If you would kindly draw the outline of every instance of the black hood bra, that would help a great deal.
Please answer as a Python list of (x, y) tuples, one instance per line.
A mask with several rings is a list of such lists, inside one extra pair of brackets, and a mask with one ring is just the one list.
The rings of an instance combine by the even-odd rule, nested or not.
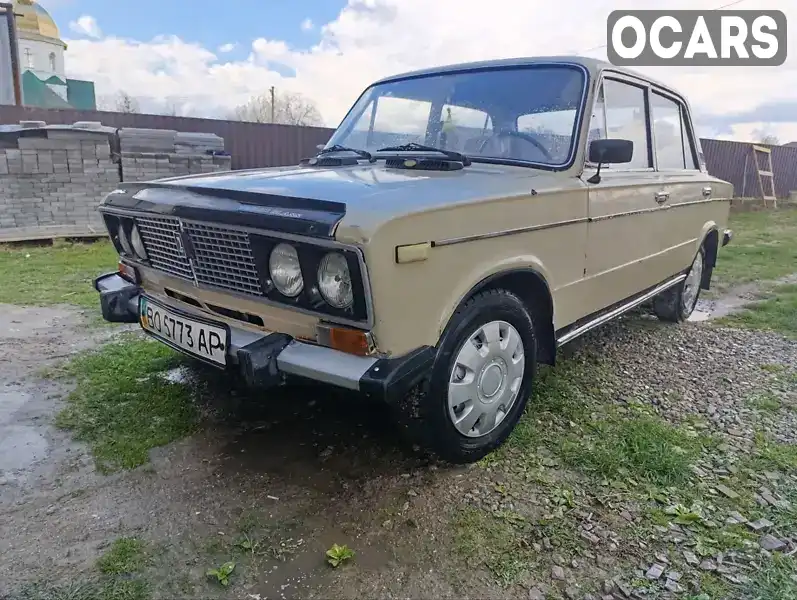
[(346, 205), (340, 202), (287, 196), (261, 192), (173, 185), (149, 182), (124, 184), (106, 197), (101, 206), (107, 210), (115, 209), (148, 213), (200, 221), (209, 221), (225, 225), (250, 227), (298, 235), (323, 238), (332, 238), (335, 227), (346, 214)]

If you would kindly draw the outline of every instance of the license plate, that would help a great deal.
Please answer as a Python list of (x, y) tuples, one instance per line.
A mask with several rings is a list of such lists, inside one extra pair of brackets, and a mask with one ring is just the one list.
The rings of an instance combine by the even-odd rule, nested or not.
[(140, 323), (143, 329), (161, 341), (188, 354), (219, 366), (226, 366), (229, 337), (229, 331), (225, 326), (187, 316), (167, 308), (142, 295), (139, 304)]

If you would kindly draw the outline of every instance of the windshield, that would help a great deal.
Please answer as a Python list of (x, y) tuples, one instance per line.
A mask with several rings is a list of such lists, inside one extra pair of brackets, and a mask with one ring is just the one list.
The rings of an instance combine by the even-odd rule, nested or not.
[(463, 153), (474, 159), (523, 161), (559, 167), (568, 163), (573, 152), (586, 81), (583, 69), (569, 65), (533, 65), (530, 66), (446, 73), (402, 79), (372, 86), (362, 95), (326, 146), (339, 145), (375, 152), (383, 148), (412, 142)]

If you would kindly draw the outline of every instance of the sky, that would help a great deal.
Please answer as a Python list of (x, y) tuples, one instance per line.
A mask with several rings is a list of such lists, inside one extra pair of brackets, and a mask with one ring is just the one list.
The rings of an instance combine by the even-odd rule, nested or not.
[[(220, 117), (271, 87), (301, 94), (315, 101), (326, 125), (335, 127), (365, 87), (379, 77), (431, 66), (504, 57), (573, 54), (606, 59), (606, 17), (615, 8), (715, 9), (733, 0), (403, 0), (142, 0), (127, 2), (100, 0), (40, 0), (56, 21), (68, 48), (65, 59), (68, 77), (94, 80), (99, 102), (109, 102), (121, 89), (138, 100), (143, 112), (173, 112), (193, 116)], [(750, 10), (780, 9), (790, 20), (787, 63), (779, 67), (644, 67), (639, 70), (682, 91), (690, 101), (700, 136), (752, 141), (775, 134), (782, 143), (797, 140), (797, 24), (796, 0), (741, 0), (732, 8)]]

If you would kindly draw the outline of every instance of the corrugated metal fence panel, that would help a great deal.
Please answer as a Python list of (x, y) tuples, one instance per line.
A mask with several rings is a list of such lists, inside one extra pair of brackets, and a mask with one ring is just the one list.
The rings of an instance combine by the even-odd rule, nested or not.
[[(709, 172), (716, 177), (728, 181), (734, 185), (734, 194), (738, 197), (762, 197), (755, 165), (751, 143), (724, 140), (700, 139)], [(789, 196), (790, 191), (797, 190), (797, 148), (785, 146), (766, 146), (772, 149), (772, 161), (776, 196), (784, 199)], [(767, 171), (766, 154), (758, 153), (759, 168)]]
[(7, 124), (17, 123), (21, 120), (33, 120), (44, 121), (49, 124), (69, 124), (79, 121), (100, 121), (103, 125), (120, 128), (127, 127), (172, 129), (177, 131), (214, 133), (225, 139), (225, 149), (232, 155), (232, 169), (239, 169), (297, 164), (301, 158), (316, 154), (316, 144), (326, 143), (334, 130), (325, 128), (239, 122), (234, 121), (129, 113), (94, 111), (56, 110), (6, 105), (0, 107), (0, 123)]

